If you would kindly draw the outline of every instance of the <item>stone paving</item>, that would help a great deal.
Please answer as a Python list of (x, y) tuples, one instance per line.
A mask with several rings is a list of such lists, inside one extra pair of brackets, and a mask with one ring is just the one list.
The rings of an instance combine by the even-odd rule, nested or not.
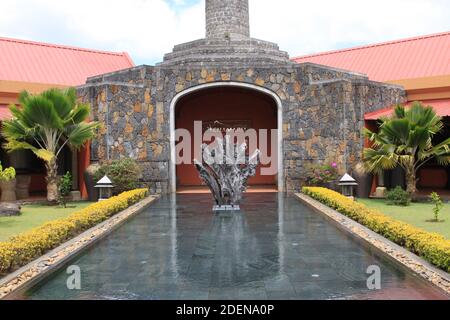
[[(46, 282), (24, 294), (22, 298), (27, 299), (259, 299), (444, 299), (448, 298), (433, 286), (385, 257), (369, 249), (291, 196), (267, 194), (247, 194), (242, 206), (243, 211), (237, 214), (213, 215), (211, 211), (211, 194), (166, 196), (158, 200), (147, 209), (71, 263), (80, 266), (82, 290), (69, 291), (66, 287), (67, 274), (63, 269)], [(372, 291), (367, 288), (367, 268), (375, 264), (381, 268), (381, 291)]]

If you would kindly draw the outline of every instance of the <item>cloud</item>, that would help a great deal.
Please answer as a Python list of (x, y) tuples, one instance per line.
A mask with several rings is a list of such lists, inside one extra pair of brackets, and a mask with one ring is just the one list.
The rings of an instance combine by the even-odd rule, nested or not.
[[(162, 60), (163, 54), (171, 51), (174, 45), (204, 37), (204, 0), (6, 0), (2, 0), (2, 11), (8, 13), (0, 18), (0, 35), (13, 37), (115, 51), (128, 51), (137, 63), (153, 64)], [(443, 31), (450, 30), (450, 21), (447, 14), (450, 10), (450, 3), (445, 0), (381, 0), (373, 1), (351, 0), (317, 0), (311, 1), (289, 0), (250, 0), (251, 22), (252, 36), (258, 38), (279, 43), (281, 48), (289, 52), (292, 56), (362, 44), (366, 44)]]
[(450, 10), (450, 2), (443, 0), (380, 0), (374, 1), (352, 0), (322, 0), (306, 1), (276, 0), (276, 7), (271, 0), (250, 0), (250, 5), (252, 21), (252, 36), (263, 38), (277, 42), (283, 50), (287, 50), (292, 56), (364, 44), (369, 44), (408, 37), (450, 30), (450, 20), (447, 15)]
[(170, 52), (175, 44), (192, 40), (204, 36), (204, 10), (202, 2), (196, 2), (179, 11), (170, 2), (161, 0), (53, 0), (2, 0), (2, 6), (8, 14), (6, 19), (0, 19), (0, 35), (39, 41), (44, 41), (105, 50), (129, 52), (137, 63), (154, 63), (160, 61), (165, 53)]

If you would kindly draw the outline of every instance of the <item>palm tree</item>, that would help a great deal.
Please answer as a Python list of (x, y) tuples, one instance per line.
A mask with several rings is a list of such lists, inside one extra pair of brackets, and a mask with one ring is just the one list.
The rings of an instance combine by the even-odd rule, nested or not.
[(13, 115), (13, 120), (3, 122), (3, 135), (6, 140), (5, 149), (10, 152), (23, 149), (30, 150), (45, 162), (47, 173), (47, 199), (50, 203), (58, 200), (57, 158), (65, 146), (70, 146), (73, 150), (77, 150), (93, 137), (98, 126), (97, 122), (87, 122), (90, 112), (90, 106), (86, 104), (78, 104), (75, 89), (71, 88), (66, 90), (51, 89), (38, 95), (31, 95), (25, 91), (20, 94), (19, 101), (21, 106), (12, 105), (10, 109)]
[(371, 148), (364, 149), (364, 158), (363, 160), (366, 171), (376, 173), (380, 173), (384, 170), (390, 170), (400, 166), (404, 171), (406, 176), (407, 192), (414, 198), (416, 191), (417, 173), (420, 168), (432, 159), (436, 159), (440, 165), (448, 165), (450, 162), (450, 138), (436, 145), (433, 145), (433, 137), (443, 129), (444, 125), (441, 118), (435, 112), (432, 107), (427, 107), (416, 101), (408, 110), (403, 106), (396, 106), (393, 117), (382, 119), (378, 134), (366, 129), (366, 135), (373, 144)]

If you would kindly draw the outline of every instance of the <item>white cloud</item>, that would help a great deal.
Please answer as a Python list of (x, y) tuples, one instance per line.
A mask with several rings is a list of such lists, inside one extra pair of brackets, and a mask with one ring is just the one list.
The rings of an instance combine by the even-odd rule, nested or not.
[(277, 0), (275, 6), (271, 0), (250, 0), (252, 23), (252, 34), (256, 37), (262, 37), (279, 43), (281, 48), (287, 50), (293, 56), (303, 54), (346, 47), (354, 45), (367, 44), (450, 30), (450, 20), (448, 16), (450, 9), (450, 2), (443, 0), (379, 0), (375, 1), (351, 0), (321, 0), (307, 1)]
[(0, 35), (40, 41), (45, 41), (115, 51), (128, 51), (137, 63), (155, 63), (162, 59), (163, 53), (170, 52), (175, 44), (192, 40), (192, 37), (201, 38), (204, 34), (204, 11), (203, 4), (199, 2), (180, 11), (174, 9), (167, 1), (158, 0), (23, 0), (2, 0), (1, 6), (8, 12), (7, 19), (0, 19)]
[[(0, 20), (0, 35), (115, 51), (128, 51), (137, 63), (145, 63), (152, 64), (161, 60), (164, 53), (170, 52), (175, 44), (197, 39), (204, 36), (204, 0), (15, 0), (2, 0), (1, 4), (2, 12), (7, 12)], [(450, 20), (447, 15), (450, 10), (450, 2), (443, 0), (380, 0), (374, 1), (352, 0), (316, 0), (312, 1), (288, 0), (250, 0), (252, 36), (279, 43), (281, 48), (289, 52), (292, 56), (360, 44), (365, 44), (442, 31), (450, 30)]]

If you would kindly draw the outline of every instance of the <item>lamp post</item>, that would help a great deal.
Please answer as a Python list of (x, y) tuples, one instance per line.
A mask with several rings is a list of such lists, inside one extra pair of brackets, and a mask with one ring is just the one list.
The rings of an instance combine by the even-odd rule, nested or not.
[(340, 179), (339, 184), (342, 188), (342, 194), (347, 197), (353, 199), (354, 197), (354, 187), (357, 186), (358, 186), (358, 184), (355, 179), (348, 174), (346, 174)]
[(110, 179), (105, 175), (102, 179), (98, 181), (96, 186), (94, 187), (99, 189), (99, 197), (98, 201), (103, 201), (108, 199), (111, 198), (112, 194), (112, 190), (114, 187)]

